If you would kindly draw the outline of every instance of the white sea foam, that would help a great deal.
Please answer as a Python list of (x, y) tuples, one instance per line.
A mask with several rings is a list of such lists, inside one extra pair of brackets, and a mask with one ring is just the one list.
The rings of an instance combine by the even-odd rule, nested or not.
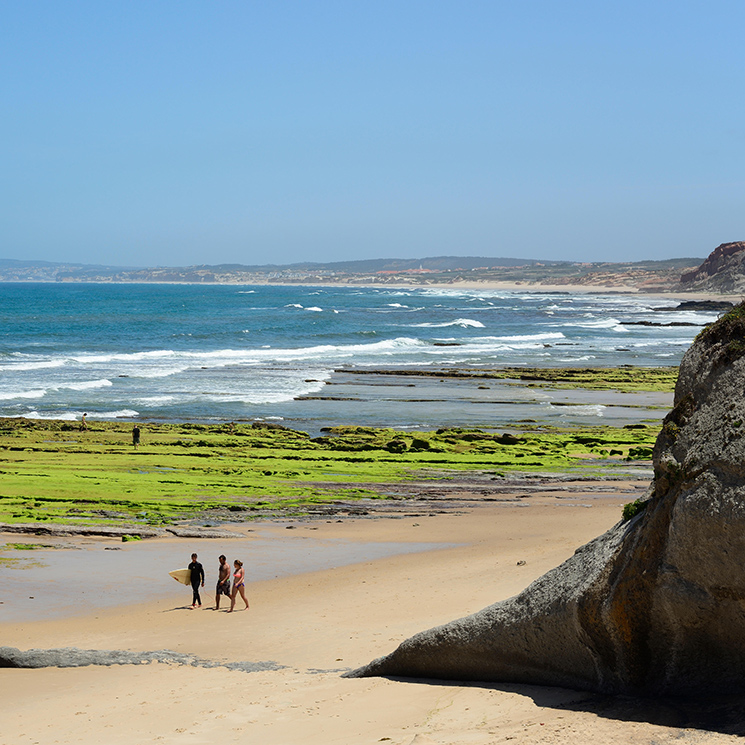
[[(84, 412), (80, 411), (48, 412), (42, 413), (36, 410), (23, 413), (21, 418), (45, 420), (52, 419), (56, 420), (73, 421), (79, 420)], [(120, 418), (130, 418), (139, 416), (139, 412), (129, 409), (121, 409), (112, 411), (86, 412), (88, 420), (108, 420)]]
[(319, 307), (315, 306), (313, 306), (305, 308), (306, 311), (315, 312), (322, 312), (323, 309)]
[(98, 389), (99, 388), (111, 387), (113, 384), (109, 379), (100, 379), (98, 380), (88, 381), (77, 383), (69, 383), (58, 388), (78, 391)]
[(90, 414), (88, 418), (107, 420), (121, 418), (133, 418), (139, 416), (139, 412), (131, 409), (120, 409), (122, 410), (106, 411)]
[(279, 391), (261, 390), (254, 390), (242, 394), (222, 393), (214, 393), (204, 394), (200, 399), (200, 401), (219, 403), (247, 404), (254, 405), (280, 403), (290, 402), (303, 393), (295, 392), (288, 390)]
[(189, 365), (175, 366), (171, 365), (166, 367), (139, 367), (135, 370), (129, 372), (130, 377), (150, 379), (171, 377), (182, 373), (189, 369)]
[(82, 412), (78, 413), (72, 412), (64, 412), (43, 414), (34, 410), (20, 414), (21, 418), (36, 420), (53, 420), (74, 421), (80, 418)]
[(384, 355), (396, 352), (404, 352), (416, 349), (420, 350), (426, 347), (426, 343), (417, 339), (404, 337), (399, 337), (394, 339), (384, 340), (363, 344), (335, 345), (320, 345), (309, 347), (253, 350), (250, 354), (253, 359), (265, 361), (273, 360), (284, 362), (298, 360), (307, 360), (315, 358), (321, 361), (331, 361), (339, 357), (344, 358), (357, 355)]
[(155, 350), (136, 352), (126, 352), (99, 354), (85, 354), (73, 356), (70, 359), (75, 362), (82, 364), (86, 364), (107, 363), (119, 361), (126, 362), (155, 360), (175, 357), (178, 353), (173, 350), (165, 350)]
[(562, 417), (581, 416), (595, 416), (600, 417), (604, 416), (605, 406), (600, 404), (596, 405), (586, 405), (566, 407), (562, 407)]
[(547, 332), (543, 333), (524, 335), (504, 336), (490, 337), (481, 337), (485, 340), (491, 340), (503, 342), (540, 342), (552, 340), (557, 340), (566, 338), (565, 334), (558, 332)]
[(466, 328), (470, 327), (473, 328), (484, 328), (484, 324), (479, 321), (465, 318), (461, 318), (450, 322), (435, 323), (431, 322), (412, 324), (408, 327), (415, 328), (443, 328), (455, 326)]
[(621, 326), (621, 322), (617, 319), (613, 318), (606, 318), (604, 319), (600, 319), (584, 321), (565, 322), (559, 325), (563, 327), (571, 327), (593, 329), (616, 329)]
[(65, 364), (65, 360), (61, 358), (34, 361), (27, 358), (22, 358), (17, 362), (14, 361), (9, 364), (4, 364), (0, 365), (0, 371), (11, 371), (15, 372), (58, 368)]
[(633, 349), (646, 349), (652, 347), (657, 347), (662, 346), (669, 347), (670, 345), (683, 346), (689, 346), (691, 342), (690, 339), (670, 338), (672, 339), (657, 339), (649, 341), (634, 341), (632, 345)]
[(12, 391), (0, 392), (0, 400), (31, 399), (36, 399), (43, 398), (47, 392), (45, 389), (33, 389), (35, 390), (17, 391)]

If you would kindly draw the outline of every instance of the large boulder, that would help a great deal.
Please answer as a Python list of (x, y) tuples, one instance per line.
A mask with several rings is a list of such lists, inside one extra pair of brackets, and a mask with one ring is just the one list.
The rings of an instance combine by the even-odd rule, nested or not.
[(666, 417), (654, 451), (654, 477), (647, 494), (646, 509), (576, 551), (573, 557), (535, 581), (520, 594), (472, 615), (416, 635), (402, 643), (394, 652), (352, 672), (350, 676), (392, 676), (463, 680), (497, 681), (555, 685), (605, 692), (653, 695), (745, 690), (745, 437), (745, 303), (702, 332), (682, 360), (672, 411)]

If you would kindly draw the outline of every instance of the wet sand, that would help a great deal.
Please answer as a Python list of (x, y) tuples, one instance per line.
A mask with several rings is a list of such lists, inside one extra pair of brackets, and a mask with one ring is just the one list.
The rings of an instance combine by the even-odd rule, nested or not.
[(450, 545), (429, 543), (352, 541), (333, 537), (317, 538), (316, 527), (304, 530), (297, 537), (286, 529), (295, 525), (248, 529), (235, 527), (235, 540), (203, 539), (153, 539), (124, 543), (114, 538), (65, 538), (6, 535), (6, 542), (55, 546), (47, 549), (2, 551), (14, 564), (0, 568), (0, 621), (18, 621), (83, 616), (104, 608), (151, 601), (168, 596), (175, 602), (191, 601), (191, 589), (176, 582), (168, 575), (169, 570), (187, 567), (192, 552), (196, 552), (205, 567), (207, 582), (201, 594), (204, 604), (213, 602), (219, 554), (224, 553), (230, 560), (240, 558), (249, 568), (249, 581), (261, 581), (417, 551), (426, 551)]
[(467, 509), (426, 515), (297, 522), (290, 532), (283, 524), (262, 524), (259, 531), (271, 542), (292, 533), (292, 541), (346, 542), (350, 544), (452, 544), (447, 548), (395, 555), (327, 569), (248, 583), (250, 610), (232, 613), (188, 609), (182, 592), (140, 604), (101, 609), (81, 617), (0, 624), (1, 643), (23, 649), (63, 647), (141, 651), (168, 649), (216, 661), (272, 662), (281, 668), (253, 673), (158, 663), (129, 666), (0, 670), (2, 690), (0, 743), (172, 743), (257, 742), (263, 745), (389, 743), (395, 745), (523, 743), (610, 743), (735, 742), (735, 736), (720, 731), (734, 725), (725, 717), (715, 724), (699, 721), (690, 708), (601, 697), (563, 689), (528, 686), (340, 678), (340, 673), (388, 652), (412, 633), (472, 612), (515, 593), (617, 521), (624, 498), (604, 493), (593, 495), (592, 483), (568, 499), (535, 494), (524, 507), (522, 502), (482, 503), (474, 493)]

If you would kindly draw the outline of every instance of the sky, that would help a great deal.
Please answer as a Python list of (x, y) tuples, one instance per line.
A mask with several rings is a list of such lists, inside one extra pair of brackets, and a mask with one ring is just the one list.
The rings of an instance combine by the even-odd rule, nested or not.
[(9, 0), (0, 6), (0, 258), (147, 266), (235, 263), (251, 264), (453, 255), (588, 261), (626, 261), (705, 256), (722, 242), (745, 239), (745, 67), (742, 48), (745, 8), (743, 2), (520, 0), (395, 0), (321, 0), (256, 2)]

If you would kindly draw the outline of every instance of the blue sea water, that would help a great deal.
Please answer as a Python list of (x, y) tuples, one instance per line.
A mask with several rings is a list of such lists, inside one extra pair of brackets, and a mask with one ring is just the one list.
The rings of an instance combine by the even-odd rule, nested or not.
[[(352, 375), (338, 370), (390, 368), (451, 368), (525, 366), (677, 365), (700, 327), (653, 327), (629, 325), (629, 321), (689, 321), (700, 325), (717, 318), (710, 312), (656, 312), (652, 309), (677, 303), (658, 297), (423, 288), (401, 289), (349, 287), (62, 284), (0, 284), (0, 417), (78, 419), (86, 411), (89, 419), (228, 421), (265, 419), (317, 432), (323, 426), (348, 423), (418, 428), (449, 424), (488, 425), (531, 414), (526, 405), (549, 406), (558, 401), (537, 391), (530, 400), (518, 400), (525, 394), (497, 385), (478, 389), (472, 381), (408, 380)], [(609, 417), (613, 414), (602, 400), (589, 394), (586, 400), (574, 397), (574, 416)]]

